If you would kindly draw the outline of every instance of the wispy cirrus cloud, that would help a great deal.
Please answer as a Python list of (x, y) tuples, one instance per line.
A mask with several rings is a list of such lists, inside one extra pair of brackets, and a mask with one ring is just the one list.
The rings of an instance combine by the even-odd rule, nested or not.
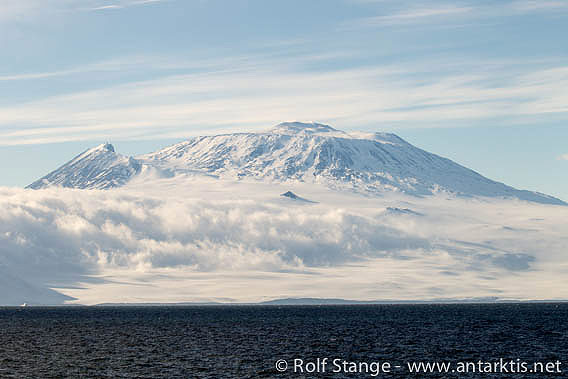
[(390, 14), (359, 19), (351, 25), (367, 26), (390, 25), (404, 24), (428, 22), (451, 16), (462, 15), (472, 12), (475, 9), (471, 7), (445, 6), (439, 6), (435, 7), (429, 7), (398, 11)]
[[(140, 1), (140, 0), (136, 1), (128, 0), (115, 0), (112, 4), (96, 5), (89, 8), (83, 8), (87, 10), (100, 11), (118, 9), (122, 9), (134, 6), (148, 5), (172, 0), (144, 0)], [(100, 1), (95, 0), (94, 3), (98, 4)]]
[(89, 11), (104, 10), (121, 9), (135, 6), (148, 5), (168, 1), (176, 1), (174, 0), (85, 0), (81, 1), (65, 0), (3, 0), (0, 9), (0, 22), (5, 21), (23, 20), (50, 13), (57, 13), (79, 11)]
[(440, 22), (459, 25), (468, 20), (492, 19), (507, 16), (512, 16), (538, 12), (542, 13), (568, 10), (568, 1), (513, 0), (490, 4), (473, 1), (463, 1), (456, 4), (442, 1), (409, 1), (391, 2), (379, 0), (349, 0), (364, 4), (379, 5), (376, 9), (378, 15), (346, 21), (340, 29), (354, 29), (364, 27), (385, 27), (396, 26), (427, 25), (438, 26)]
[(122, 7), (124, 6), (114, 5), (104, 5), (106, 6), (102, 6), (91, 8), (88, 9), (91, 10), (96, 11), (99, 10), (118, 9), (124, 8)]
[[(15, 20), (22, 19), (28, 17), (42, 7), (42, 2), (35, 0), (6, 0), (2, 2), (0, 9), (0, 22), (5, 21)], [(46, 0), (45, 3), (48, 7), (54, 2), (52, 0)]]
[(510, 4), (511, 8), (522, 12), (541, 11), (555, 11), (565, 9), (563, 10), (568, 10), (568, 2), (564, 1), (528, 0), (517, 0), (519, 1), (514, 1)]
[[(270, 56), (244, 58), (236, 68), (233, 59), (225, 58), (194, 63), (198, 69), (185, 68), (179, 61), (170, 62), (178, 73), (172, 74), (169, 70), (157, 71), (156, 79), (131, 81), (121, 84), (112, 84), (96, 90), (81, 91), (0, 107), (0, 145), (31, 144), (109, 138), (118, 139), (176, 138), (203, 132), (208, 129), (227, 130), (264, 128), (287, 119), (317, 120), (334, 124), (341, 128), (375, 129), (390, 126), (431, 127), (473, 123), (482, 120), (506, 119), (521, 122), (541, 117), (566, 119), (568, 114), (568, 67), (560, 62), (549, 68), (541, 68), (514, 62), (469, 62), (461, 60), (355, 67), (343, 69), (309, 70), (309, 62), (334, 58), (313, 54), (284, 59)], [(167, 60), (154, 63), (141, 59), (139, 64), (114, 67), (124, 74), (131, 70), (144, 70), (144, 64), (169, 67)], [(81, 67), (70, 72), (81, 72)]]

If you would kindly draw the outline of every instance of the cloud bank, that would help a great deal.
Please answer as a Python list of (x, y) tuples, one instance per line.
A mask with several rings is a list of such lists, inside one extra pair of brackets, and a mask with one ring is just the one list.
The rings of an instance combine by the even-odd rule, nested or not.
[[(415, 298), (448, 296), (512, 294), (509, 288), (495, 282), (525, 275), (555, 277), (541, 267), (555, 257), (563, 238), (549, 237), (539, 240), (537, 232), (509, 226), (479, 228), (478, 220), (457, 221), (463, 215), (430, 217), (432, 210), (420, 209), (425, 215), (398, 214), (380, 206), (379, 200), (362, 202), (353, 207), (346, 203), (339, 207), (329, 203), (300, 205), (284, 199), (229, 199), (205, 200), (180, 196), (156, 196), (127, 191), (25, 190), (4, 188), (0, 190), (0, 268), (4, 272), (0, 303), (9, 304), (20, 302), (58, 303), (76, 297), (79, 301), (100, 302), (115, 300), (122, 293), (128, 301), (135, 301), (126, 295), (143, 284), (157, 292), (162, 287), (162, 298), (151, 298), (155, 301), (196, 299), (197, 294), (178, 293), (190, 281), (206, 284), (215, 277), (215, 288), (190, 284), (201, 298), (216, 299), (224, 297), (242, 301), (290, 295), (311, 289), (306, 295), (321, 296), (337, 285), (338, 276), (356, 270), (360, 276), (340, 279), (343, 287), (328, 297)], [(259, 275), (272, 278), (272, 286), (281, 283), (280, 287), (255, 287)], [(237, 282), (250, 287), (250, 291), (233, 293)], [(163, 292), (174, 283), (186, 283), (172, 289), (173, 299)], [(387, 293), (371, 291), (392, 284), (396, 288)], [(565, 274), (566, 262), (555, 266)], [(460, 281), (459, 287), (447, 288), (454, 281)], [(516, 241), (513, 236), (525, 235), (524, 240)], [(144, 294), (133, 299), (149, 301)], [(494, 242), (485, 239), (500, 236)], [(109, 286), (120, 286), (112, 291)]]
[(1, 216), (2, 259), (4, 263), (25, 272), (36, 267), (38, 272), (60, 275), (62, 266), (67, 266), (76, 274), (89, 274), (99, 269), (123, 267), (142, 270), (146, 268), (187, 266), (197, 271), (210, 271), (220, 269), (253, 269), (278, 271), (320, 266), (332, 266), (371, 256), (396, 255), (407, 249), (426, 249), (430, 246), (426, 240), (408, 235), (403, 232), (381, 224), (381, 218), (357, 215), (344, 210), (318, 206), (293, 208), (272, 204), (259, 204), (253, 201), (185, 201), (181, 199), (162, 200), (150, 197), (135, 197), (122, 193), (87, 191), (56, 190), (35, 192), (4, 189), (2, 193), (2, 206), (6, 211)]

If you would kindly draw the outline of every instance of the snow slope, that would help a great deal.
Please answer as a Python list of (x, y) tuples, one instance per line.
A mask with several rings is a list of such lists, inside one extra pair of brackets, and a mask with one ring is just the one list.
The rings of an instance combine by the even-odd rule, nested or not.
[(111, 144), (106, 143), (85, 151), (58, 169), (29, 185), (28, 188), (37, 189), (44, 188), (50, 186), (58, 186), (70, 188), (89, 189), (107, 189), (122, 186), (141, 171), (142, 165), (136, 159), (118, 154)]
[(565, 204), (560, 200), (540, 193), (518, 190), (504, 184), (493, 181), (450, 160), (422, 150), (408, 143), (394, 134), (382, 133), (347, 133), (322, 124), (312, 123), (287, 122), (261, 133), (242, 133), (195, 137), (153, 153), (133, 158), (126, 158), (115, 153), (111, 145), (102, 145), (84, 153), (67, 164), (31, 185), (35, 189), (55, 185), (76, 188), (90, 188), (105, 189), (123, 185), (133, 177), (145, 171), (144, 166), (169, 177), (177, 175), (201, 173), (231, 180), (246, 178), (272, 182), (291, 182), (318, 183), (337, 190), (344, 190), (373, 195), (379, 195), (391, 191), (417, 196), (423, 196), (446, 192), (461, 196), (505, 197), (550, 204)]

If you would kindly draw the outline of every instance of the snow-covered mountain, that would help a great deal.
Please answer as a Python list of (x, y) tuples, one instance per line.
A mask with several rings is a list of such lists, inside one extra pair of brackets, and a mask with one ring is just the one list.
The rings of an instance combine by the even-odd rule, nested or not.
[(61, 167), (42, 178), (29, 185), (28, 188), (37, 189), (44, 188), (50, 186), (58, 186), (70, 188), (89, 189), (107, 189), (124, 185), (124, 184), (141, 171), (142, 165), (136, 159), (118, 154), (111, 144), (106, 143), (90, 149), (79, 155)]
[(394, 134), (382, 133), (346, 133), (323, 124), (292, 122), (280, 124), (268, 131), (259, 133), (242, 133), (195, 137), (153, 153), (133, 158), (117, 154), (111, 144), (105, 144), (84, 152), (65, 165), (28, 186), (35, 189), (43, 188), (53, 185), (76, 188), (103, 189), (122, 186), (131, 179), (148, 171), (155, 171), (169, 177), (181, 174), (201, 173), (229, 179), (254, 179), (279, 182), (297, 181), (323, 184), (336, 190), (348, 190), (368, 194), (380, 194), (387, 190), (418, 196), (431, 195), (442, 191), (464, 196), (510, 197), (542, 203), (565, 204), (561, 200), (540, 193), (518, 190), (504, 184), (493, 181), (450, 160), (422, 150), (410, 144)]

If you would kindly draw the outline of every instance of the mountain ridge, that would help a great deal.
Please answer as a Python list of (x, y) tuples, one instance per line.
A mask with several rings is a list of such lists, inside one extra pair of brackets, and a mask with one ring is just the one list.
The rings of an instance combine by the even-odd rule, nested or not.
[(316, 123), (286, 122), (277, 125), (268, 131), (255, 133), (238, 133), (194, 137), (151, 153), (133, 157), (127, 157), (117, 153), (111, 144), (103, 144), (82, 153), (58, 169), (29, 185), (28, 188), (39, 189), (55, 185), (65, 187), (87, 189), (109, 189), (124, 186), (130, 179), (150, 170), (155, 170), (165, 176), (201, 173), (218, 177), (239, 180), (245, 178), (281, 182), (296, 181), (323, 184), (335, 190), (348, 190), (367, 194), (378, 195), (387, 191), (399, 192), (416, 196), (427, 196), (442, 192), (447, 192), (462, 196), (507, 197), (542, 203), (567, 205), (562, 200), (540, 193), (520, 190), (486, 178), (474, 171), (448, 159), (415, 147), (395, 134), (385, 133), (343, 132), (328, 125)]
[(139, 161), (132, 157), (127, 157), (115, 152), (114, 146), (109, 143), (104, 143), (83, 152), (64, 165), (26, 187), (32, 189), (39, 189), (55, 185), (69, 188), (92, 189), (108, 189), (124, 185), (130, 178), (139, 173), (142, 167)]

